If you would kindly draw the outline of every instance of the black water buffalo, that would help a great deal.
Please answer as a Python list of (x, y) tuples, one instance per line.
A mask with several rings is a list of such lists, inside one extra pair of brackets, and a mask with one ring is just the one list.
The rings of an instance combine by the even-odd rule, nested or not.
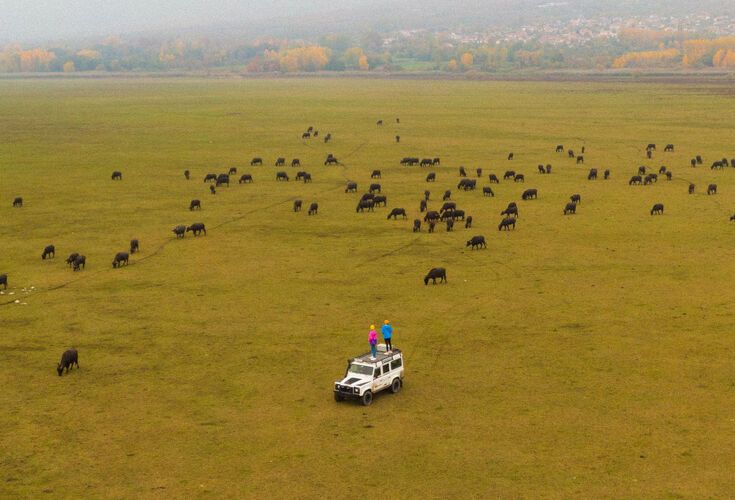
[(501, 215), (504, 215), (508, 217), (512, 216), (516, 218), (519, 216), (518, 206), (511, 206), (509, 205), (506, 209), (501, 212)]
[(274, 165), (275, 167), (285, 166), (285, 161), (286, 161), (284, 157), (278, 157)]
[(216, 180), (216, 186), (218, 187), (224, 184), (228, 186), (229, 188), (230, 179), (228, 174), (219, 174)]
[(433, 160), (430, 158), (424, 158), (420, 160), (419, 165), (421, 167), (433, 166)]
[(217, 179), (217, 174), (211, 173), (209, 173), (205, 175), (203, 182), (214, 181), (218, 180)]
[(563, 153), (564, 151), (564, 146), (562, 145), (557, 145), (556, 149), (555, 150), (556, 153)]
[(578, 157), (577, 155), (576, 162), (578, 164), (584, 164), (584, 157), (583, 155), (579, 155)]
[(369, 200), (373, 200), (375, 196), (374, 194), (370, 193), (366, 193), (361, 196), (361, 201)]
[(184, 173), (184, 175), (187, 181), (188, 180), (190, 179), (190, 172), (189, 170), (185, 170)]
[(643, 183), (643, 180), (641, 176), (639, 175), (635, 175), (634, 177), (633, 175), (629, 181), (629, 185), (639, 185)]
[(112, 174), (111, 179), (114, 180), (122, 180), (122, 173), (119, 171), (114, 171)]
[(299, 199), (295, 200), (294, 199), (293, 210), (294, 212), (298, 212), (301, 211), (303, 202)]
[(638, 171), (638, 175), (644, 176), (645, 175), (647, 170), (645, 166), (639, 166)]
[(12, 205), (15, 208), (19, 208), (23, 206), (23, 198), (21, 197), (15, 197)]
[(538, 165), (537, 169), (540, 174), (546, 174), (546, 171), (543, 165)]
[(140, 251), (140, 247), (139, 240), (137, 239), (131, 239), (130, 244), (130, 254), (132, 254), (136, 253)]
[(465, 220), (465, 228), (467, 229), (472, 227), (473, 219), (473, 217), (471, 216), (467, 216), (467, 217)]
[(462, 177), (467, 177), (467, 174), (464, 167), (462, 166), (460, 166), (458, 170), (459, 176)]
[(708, 195), (712, 195), (717, 193), (717, 185), (715, 184), (710, 184), (708, 187), (707, 193)]
[(8, 282), (7, 274), (0, 274), (0, 285), (2, 285), (4, 286), (4, 290), (7, 290), (7, 286)]
[(312, 177), (310, 173), (306, 172), (303, 173), (302, 179), (304, 183), (308, 183), (312, 182)]
[(311, 138), (311, 133), (309, 132), (304, 132), (301, 137), (302, 139), (302, 140)]
[(695, 158), (696, 162), (696, 164), (700, 165), (703, 164), (703, 159), (701, 155), (697, 155)]
[(194, 223), (186, 228), (186, 232), (190, 232), (189, 231), (193, 232), (193, 233), (195, 237), (199, 235), (199, 234), (203, 232), (206, 237), (207, 234), (206, 229), (204, 224), (202, 223)]
[(325, 137), (324, 138), (324, 143), (328, 143), (331, 139), (332, 138), (331, 133), (327, 133)]
[(307, 214), (310, 216), (313, 215), (317, 215), (318, 211), (318, 203), (314, 202), (310, 204)]
[(448, 210), (441, 213), (441, 218), (440, 216), (441, 221), (445, 221), (449, 219), (453, 219), (453, 210)]
[(118, 252), (115, 256), (112, 262), (112, 268), (118, 268), (124, 265), (129, 265), (129, 254), (126, 252)]
[(665, 174), (668, 181), (672, 180), (672, 177), (673, 175), (671, 171), (667, 171)]
[(477, 182), (476, 179), (468, 179), (464, 178), (458, 183), (457, 188), (461, 190), (468, 191), (475, 190)]
[(348, 182), (346, 186), (345, 193), (352, 192), (356, 192), (358, 187), (357, 183), (353, 182)]
[(424, 199), (427, 201), (429, 201), (430, 196), (430, 192), (429, 190), (425, 190), (424, 193)]
[(516, 177), (515, 176), (515, 172), (511, 170), (507, 171), (506, 171), (503, 177), (504, 179), (505, 180)]
[(383, 120), (381, 119), (382, 120), (378, 120), (376, 123), (377, 126), (382, 126), (383, 124)]
[(78, 253), (74, 252), (75, 253), (71, 253), (67, 259), (65, 261), (68, 266), (71, 267), (74, 261), (79, 255)]
[(499, 180), (498, 177), (494, 174), (489, 174), (488, 178), (490, 183), (494, 183), (499, 184)]
[(369, 199), (367, 200), (362, 200), (358, 202), (356, 209), (356, 213), (363, 212), (366, 210), (370, 211), (374, 211), (375, 204), (373, 200)]
[(500, 223), (498, 227), (499, 232), (500, 231), (504, 229), (506, 230), (510, 230), (511, 226), (514, 230), (515, 228), (516, 222), (516, 218), (506, 217)]
[(214, 195), (216, 194), (216, 190), (214, 185), (210, 185), (209, 187), (210, 191), (211, 194)]
[(692, 158), (690, 162), (691, 167), (694, 168), (695, 168), (697, 164), (696, 159)]
[(387, 219), (394, 218), (394, 221), (398, 216), (402, 216), (405, 220), (407, 216), (405, 209), (401, 208), (393, 208), (389, 214), (388, 213)]
[(78, 358), (78, 353), (76, 349), (70, 349), (65, 351), (62, 355), (61, 359), (57, 366), (57, 372), (60, 377), (64, 371), (68, 374), (70, 368), (72, 368), (75, 364), (78, 370), (79, 369)]
[(537, 197), (537, 189), (528, 189), (522, 193), (522, 199), (525, 200), (536, 199)]
[(419, 158), (415, 157), (404, 157), (400, 162), (401, 165), (406, 166), (411, 166), (418, 165), (420, 162)]
[(300, 159), (298, 158), (294, 158), (291, 162), (291, 167), (300, 167), (301, 165)]
[(383, 195), (375, 195), (373, 199), (374, 202), (376, 206), (383, 205), (381, 206), (386, 206), (387, 204), (387, 197)]
[(339, 163), (337, 159), (337, 158), (330, 154), (327, 157), (325, 160), (324, 165), (338, 165)]
[(465, 218), (465, 211), (463, 210), (456, 209), (451, 211), (451, 215), (453, 219), (458, 220), (464, 220)]
[(494, 197), (494, 193), (491, 188), (486, 186), (487, 187), (483, 187), (483, 196), (487, 196)]
[(421, 230), (421, 223), (420, 219), (415, 219), (413, 223), (413, 232), (420, 232)]
[(552, 170), (552, 166), (551, 164), (547, 164), (546, 167), (546, 174), (551, 174)]
[(576, 212), (576, 204), (572, 202), (568, 202), (565, 207), (563, 212), (565, 216), (566, 215), (571, 214), (575, 214)]
[(186, 226), (182, 225), (177, 225), (177, 226), (173, 228), (172, 232), (174, 233), (177, 238), (184, 238), (186, 230)]
[(525, 178), (523, 174), (516, 174), (516, 176), (514, 178), (514, 182), (525, 182)]
[(487, 246), (484, 236), (475, 236), (466, 242), (466, 247), (471, 247), (472, 251), (476, 248), (486, 248)]
[(74, 271), (78, 271), (83, 268), (86, 268), (86, 257), (83, 255), (77, 255), (77, 256), (72, 263), (73, 272)]
[(575, 152), (571, 149), (569, 149), (567, 153), (569, 158), (575, 158)]
[(299, 171), (296, 173), (295, 180), (297, 181), (302, 180), (306, 174), (306, 172), (304, 171)]
[(276, 173), (276, 181), (284, 181), (288, 182), (289, 180), (289, 178), (286, 172), (282, 171), (280, 171)]
[(423, 213), (427, 208), (427, 201), (425, 200), (420, 200), (420, 212)]
[(435, 228), (436, 223), (434, 220), (430, 220), (432, 221), (429, 221), (429, 227), (428, 231), (429, 233), (433, 233)]
[(428, 285), (429, 280), (432, 280), (435, 286), (438, 278), (440, 282), (447, 282), (446, 271), (444, 268), (432, 268), (424, 278), (425, 285)]
[(201, 208), (201, 201), (198, 199), (192, 199), (190, 203), (190, 208), (189, 206), (190, 211), (196, 209), (200, 210)]
[(598, 176), (598, 170), (595, 168), (591, 168), (588, 174), (588, 180), (596, 180)]
[(446, 220), (446, 230), (447, 232), (451, 232), (453, 230), (454, 224), (454, 219), (452, 218), (450, 218)]
[(717, 169), (723, 169), (725, 165), (720, 161), (716, 161), (712, 163), (711, 168), (712, 170)]
[(47, 245), (44, 249), (42, 254), (41, 256), (44, 261), (47, 258), (54, 258), (55, 256), (55, 249), (54, 245)]
[(656, 203), (658, 204), (654, 204), (650, 212), (651, 215), (662, 215), (664, 211), (664, 205), (660, 203)]
[(609, 169), (606, 169), (604, 172), (603, 176), (604, 180), (608, 180), (610, 176), (610, 172), (611, 173)]
[(250, 163), (251, 166), (255, 166), (257, 165), (261, 166), (263, 165), (263, 161), (262, 158), (258, 157), (253, 157)]
[(371, 174), (371, 179), (378, 179), (382, 178), (382, 175), (381, 170), (373, 170)]
[(446, 190), (443, 195), (442, 200), (445, 201), (451, 199), (451, 192), (450, 190)]
[(688, 194), (694, 194), (695, 190), (695, 185), (693, 184), (689, 184), (688, 189)]
[(659, 175), (665, 174), (667, 171), (667, 167), (665, 166), (661, 166), (658, 173), (659, 173)]
[(448, 210), (452, 210), (456, 209), (456, 203), (454, 202), (444, 202), (440, 210), (440, 212), (443, 212)]
[(658, 181), (658, 175), (654, 173), (649, 173), (644, 179), (644, 184), (651, 184)]
[(649, 143), (646, 148), (647, 151), (652, 151), (656, 150), (656, 144), (652, 143)]
[(400, 143), (400, 135), (396, 135), (395, 138), (396, 143)]
[(433, 221), (437, 221), (441, 218), (439, 212), (435, 211), (428, 211), (425, 216), (424, 218), (424, 222)]
[(228, 175), (236, 175), (237, 173), (237, 167), (231, 167), (228, 172)]
[(381, 191), (381, 185), (377, 183), (374, 183), (369, 186), (369, 193), (373, 193), (377, 192), (380, 193)]
[(482, 177), (483, 171), (483, 169), (481, 168), (476, 168), (476, 175), (478, 178)]
[(508, 154), (507, 160), (513, 160), (514, 158), (514, 153), (512, 152)]
[(441, 163), (441, 159), (438, 157), (434, 157), (432, 161), (433, 165), (440, 165)]
[(434, 172), (432, 172), (428, 174), (427, 173), (426, 182), (435, 182), (436, 178), (436, 174)]
[[(735, 221), (735, 215), (732, 215), (729, 220), (731, 221)], [(2, 278), (0, 275), (0, 283), (2, 283)]]
[(651, 150), (647, 150), (646, 153), (647, 159), (652, 159), (653, 154)]
[(243, 174), (240, 178), (238, 182), (241, 184), (246, 183), (252, 183), (253, 181), (253, 179), (252, 175), (248, 174)]

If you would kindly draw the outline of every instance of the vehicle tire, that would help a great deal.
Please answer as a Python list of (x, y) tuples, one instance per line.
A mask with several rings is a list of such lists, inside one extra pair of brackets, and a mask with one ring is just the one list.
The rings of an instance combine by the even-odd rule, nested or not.
[(340, 402), (344, 401), (344, 397), (338, 393), (336, 392), (334, 392), (334, 398), (336, 402)]
[(391, 386), (391, 390), (394, 394), (399, 392), (401, 390), (402, 386), (402, 382), (400, 378), (395, 378), (392, 382)]
[(367, 390), (360, 399), (361, 402), (363, 406), (368, 406), (372, 403), (373, 397), (373, 393), (369, 390)]

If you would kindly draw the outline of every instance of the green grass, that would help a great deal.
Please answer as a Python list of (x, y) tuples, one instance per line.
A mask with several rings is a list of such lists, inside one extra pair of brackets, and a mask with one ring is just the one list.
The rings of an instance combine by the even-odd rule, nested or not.
[[(732, 289), (735, 173), (708, 169), (713, 159), (735, 156), (729, 112), (734, 102), (725, 87), (646, 84), (424, 82), (310, 79), (259, 81), (141, 80), (0, 82), (0, 273), (8, 272), (11, 286), (0, 301), (19, 299), (28, 304), (0, 306), (0, 496), (167, 497), (342, 497), (367, 494), (394, 497), (724, 497), (735, 491), (734, 351)], [(333, 402), (331, 389), (349, 357), (367, 350), (367, 326), (391, 318), (406, 359), (405, 389), (398, 395), (380, 395), (369, 408)], [(459, 205), (475, 218), (473, 230), (412, 234), (420, 196), (429, 187), (434, 209), (443, 190), (451, 188)], [(345, 180), (356, 180), (364, 192), (373, 168), (381, 169), (390, 207), (406, 207), (409, 221), (386, 221), (387, 209), (356, 215), (357, 194), (344, 194)], [(500, 174), (511, 167), (527, 176), (525, 186), (501, 182), (493, 199), (456, 191), (458, 165)], [(202, 177), (230, 166), (254, 174), (255, 184), (221, 188), (211, 197)], [(275, 157), (301, 157), (314, 183), (275, 183)], [(640, 188), (626, 185), (639, 164), (670, 167), (675, 179)], [(441, 156), (437, 184), (425, 185), (426, 169), (399, 167), (401, 156)], [(499, 213), (509, 201), (519, 201), (521, 215), (516, 231), (498, 233)], [(112, 270), (111, 258), (135, 236), (143, 248), (127, 268)], [(54, 369), (62, 352), (73, 345), (79, 350), (81, 369), (59, 378)], [(198, 221), (208, 224), (208, 236), (174, 241), (171, 227)], [(448, 285), (423, 286), (422, 275), (435, 265), (448, 268)], [(552, 152), (558, 143), (587, 151), (584, 167)], [(299, 141), (308, 124), (334, 135), (334, 144)], [(292, 213), (290, 203), (297, 197), (320, 202), (319, 216)], [(676, 143), (677, 152), (644, 160), (646, 143)], [(75, 274), (62, 263), (73, 250), (87, 255), (88, 269)], [(562, 217), (562, 207), (574, 192), (583, 195), (577, 216)], [(480, 233), (488, 239), (488, 250), (468, 251), (464, 241)], [(587, 182), (588, 168), (612, 169), (612, 179)], [(57, 259), (43, 262), (39, 254), (47, 243), (56, 244)], [(326, 152), (333, 152), (346, 166), (322, 167)], [(521, 191), (539, 188), (539, 200), (521, 203)], [(538, 176), (535, 165), (553, 163), (553, 175)], [(707, 165), (691, 170), (688, 158), (702, 154)], [(666, 204), (663, 217), (647, 214), (656, 201)], [(191, 198), (202, 199), (201, 214), (187, 211)], [(719, 184), (717, 197), (703, 194), (710, 181)], [(252, 156), (263, 156), (267, 166), (249, 167)], [(23, 209), (10, 208), (13, 196), (24, 196)], [(124, 181), (110, 182), (111, 171), (120, 169)], [(688, 180), (697, 184), (697, 195), (687, 196)]]

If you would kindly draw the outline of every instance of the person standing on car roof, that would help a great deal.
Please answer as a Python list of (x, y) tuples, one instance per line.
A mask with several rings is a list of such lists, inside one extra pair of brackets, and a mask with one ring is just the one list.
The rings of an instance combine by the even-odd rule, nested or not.
[(371, 325), (368, 339), (369, 341), (371, 352), (372, 359), (375, 359), (377, 355), (377, 333), (375, 330), (375, 325)]
[(391, 325), (390, 326), (390, 321), (386, 319), (382, 327), (381, 332), (385, 342), (386, 346), (386, 350), (389, 354), (392, 350), (392, 337), (393, 329)]

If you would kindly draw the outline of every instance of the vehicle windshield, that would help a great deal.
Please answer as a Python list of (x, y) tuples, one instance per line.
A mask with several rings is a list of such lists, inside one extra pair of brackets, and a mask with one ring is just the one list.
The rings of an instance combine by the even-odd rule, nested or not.
[(373, 367), (369, 366), (352, 363), (347, 371), (350, 373), (354, 373), (364, 375), (371, 375), (373, 372)]

